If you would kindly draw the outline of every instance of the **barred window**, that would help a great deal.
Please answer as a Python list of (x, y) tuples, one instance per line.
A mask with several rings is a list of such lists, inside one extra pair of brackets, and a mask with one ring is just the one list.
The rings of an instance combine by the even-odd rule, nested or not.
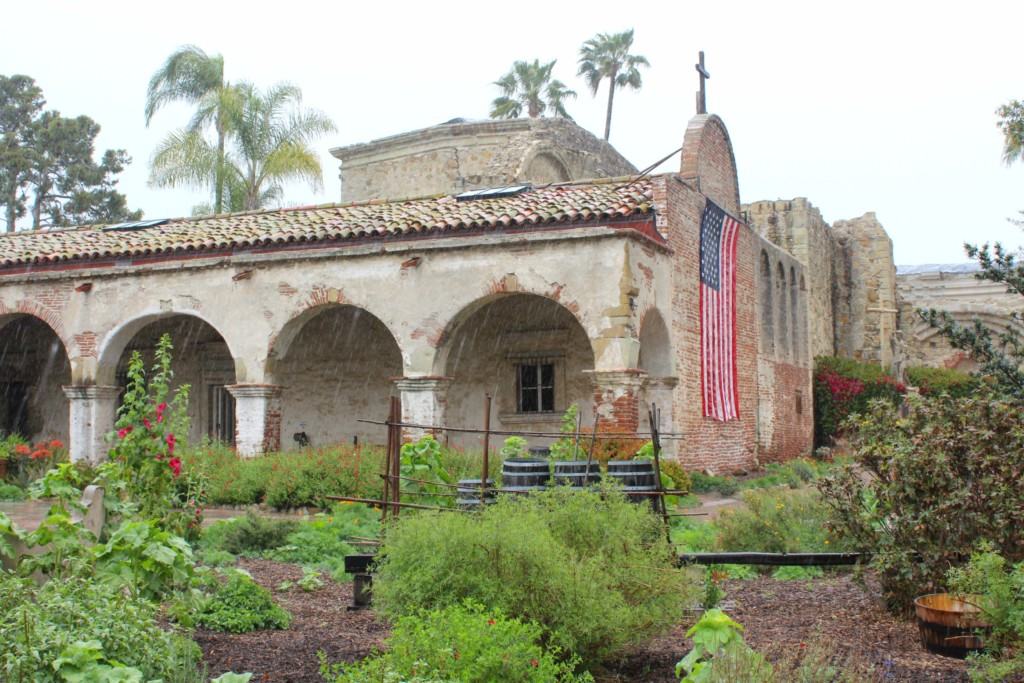
[(518, 401), (517, 410), (521, 413), (553, 412), (555, 408), (555, 377), (554, 364), (549, 362), (520, 363), (517, 367), (517, 393)]
[(235, 429), (235, 405), (234, 398), (224, 385), (209, 385), (209, 410), (208, 435), (212, 440), (221, 442), (229, 445), (234, 443)]

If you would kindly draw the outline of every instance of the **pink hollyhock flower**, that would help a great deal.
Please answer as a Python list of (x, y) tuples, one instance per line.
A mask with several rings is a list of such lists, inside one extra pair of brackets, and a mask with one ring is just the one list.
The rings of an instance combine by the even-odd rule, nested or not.
[(180, 476), (181, 470), (181, 463), (180, 459), (176, 458), (172, 458), (167, 462), (172, 471), (174, 477), (176, 478)]
[(168, 448), (168, 455), (173, 455), (174, 450), (175, 446), (175, 438), (173, 433), (169, 433), (166, 437), (166, 441)]
[(118, 437), (121, 439), (127, 438), (125, 437), (132, 432), (132, 426), (128, 426), (118, 430)]
[(158, 423), (163, 421), (164, 413), (167, 407), (167, 403), (162, 401), (156, 408), (156, 419)]
[(151, 422), (150, 422), (148, 418), (143, 418), (143, 423), (147, 430), (152, 428)]

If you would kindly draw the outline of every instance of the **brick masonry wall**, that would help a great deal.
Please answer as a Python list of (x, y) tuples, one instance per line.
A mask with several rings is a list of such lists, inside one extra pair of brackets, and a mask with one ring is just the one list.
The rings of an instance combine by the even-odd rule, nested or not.
[(755, 235), (747, 229), (741, 230), (738, 242), (737, 297), (737, 364), (739, 383), (740, 419), (723, 423), (703, 417), (701, 404), (699, 292), (699, 225), (706, 198), (676, 176), (662, 176), (655, 186), (655, 201), (659, 208), (659, 228), (667, 231), (670, 245), (674, 252), (672, 274), (672, 327), (678, 382), (673, 398), (674, 429), (687, 437), (678, 444), (677, 457), (686, 468), (722, 472), (750, 469), (756, 464), (757, 342), (755, 303)]
[(759, 403), (757, 431), (758, 435), (758, 459), (760, 463), (784, 461), (796, 457), (808, 455), (813, 447), (813, 401), (810, 368), (777, 361), (763, 356), (758, 361), (758, 381)]

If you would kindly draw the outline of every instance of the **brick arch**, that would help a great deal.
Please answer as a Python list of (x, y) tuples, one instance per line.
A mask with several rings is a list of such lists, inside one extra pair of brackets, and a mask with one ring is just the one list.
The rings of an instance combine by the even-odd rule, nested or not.
[(690, 119), (684, 138), (680, 174), (683, 179), (694, 184), (698, 190), (733, 215), (739, 215), (740, 204), (737, 169), (734, 152), (730, 137), (722, 119), (712, 114), (701, 114)]
[(288, 319), (272, 337), (268, 346), (264, 372), (266, 383), (274, 384), (274, 376), (280, 362), (288, 356), (293, 343), (308, 323), (321, 314), (331, 309), (345, 308), (358, 310), (360, 315), (367, 315), (372, 324), (377, 324), (386, 330), (399, 354), (404, 356), (401, 343), (388, 324), (379, 316), (375, 314), (365, 306), (349, 302), (343, 298), (316, 300)]
[(115, 384), (117, 368), (123, 354), (134, 337), (148, 325), (158, 321), (180, 316), (196, 318), (210, 326), (223, 340), (234, 362), (235, 381), (242, 381), (245, 375), (243, 362), (239, 359), (234, 350), (237, 345), (233, 343), (223, 327), (195, 309), (182, 309), (162, 310), (156, 309), (143, 312), (119, 324), (104, 335), (99, 345), (97, 354), (96, 385), (109, 386)]
[(785, 265), (780, 260), (776, 267), (776, 292), (778, 316), (778, 334), (777, 357), (781, 360), (789, 359), (792, 349), (792, 340), (793, 332), (789, 315), (789, 294), (787, 286)]
[(56, 311), (29, 300), (18, 301), (13, 307), (7, 305), (0, 299), (0, 329), (20, 315), (29, 316), (39, 320), (48, 326), (62, 343), (63, 348), (69, 359), (83, 356), (95, 355), (95, 338), (82, 340), (86, 342), (81, 348), (74, 335), (68, 334), (61, 316)]
[[(525, 182), (548, 183), (566, 182), (573, 179), (567, 162), (554, 148), (548, 145), (535, 145), (529, 150), (516, 172), (516, 180)], [(553, 178), (536, 178), (536, 173), (542, 165), (558, 176)]]
[(462, 304), (446, 323), (437, 325), (437, 331), (431, 341), (435, 349), (431, 373), (439, 377), (445, 375), (451, 345), (451, 341), (466, 321), (483, 308), (502, 298), (519, 295), (532, 296), (553, 301), (570, 314), (586, 335), (591, 352), (596, 357), (597, 353), (593, 343), (593, 338), (580, 313), (578, 305), (564, 296), (564, 289), (560, 284), (546, 289), (537, 289), (523, 285), (515, 275), (508, 275), (491, 283), (486, 294)]
[(775, 350), (774, 327), (773, 285), (771, 264), (766, 250), (761, 249), (758, 283), (758, 289), (760, 297), (760, 306), (759, 337), (761, 341), (761, 352), (767, 355), (773, 355)]

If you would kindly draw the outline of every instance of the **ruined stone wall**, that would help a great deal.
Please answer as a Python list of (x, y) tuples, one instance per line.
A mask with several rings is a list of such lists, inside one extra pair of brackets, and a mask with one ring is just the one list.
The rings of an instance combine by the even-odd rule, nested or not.
[(807, 294), (811, 357), (835, 355), (833, 308), (833, 255), (834, 247), (829, 227), (822, 217), (820, 211), (803, 197), (791, 200), (761, 201), (743, 205), (744, 216), (751, 228), (769, 241), (785, 250), (803, 264)]
[(637, 169), (609, 145), (569, 120), (560, 118), (539, 118), (496, 121), (456, 122), (332, 150), (332, 154), (341, 161), (341, 202), (460, 193), (471, 189), (490, 188), (525, 182), (536, 184), (635, 174)]
[(977, 364), (963, 352), (952, 348), (947, 341), (917, 315), (916, 309), (931, 308), (948, 312), (961, 324), (970, 325), (976, 319), (980, 320), (997, 335), (1013, 324), (1010, 317), (1013, 312), (1024, 313), (1024, 297), (1006, 292), (1005, 285), (975, 278), (976, 267), (952, 266), (925, 266), (902, 269), (897, 276), (900, 314), (899, 327), (904, 346), (906, 366), (922, 365), (954, 368), (966, 371), (977, 370)]
[(892, 241), (873, 213), (869, 212), (856, 219), (836, 221), (832, 227), (832, 234), (838, 249), (838, 258), (834, 258), (833, 295), (836, 348), (837, 354), (865, 361), (877, 362), (888, 368), (894, 367), (898, 352), (896, 338), (897, 326), (896, 275), (892, 252)]

